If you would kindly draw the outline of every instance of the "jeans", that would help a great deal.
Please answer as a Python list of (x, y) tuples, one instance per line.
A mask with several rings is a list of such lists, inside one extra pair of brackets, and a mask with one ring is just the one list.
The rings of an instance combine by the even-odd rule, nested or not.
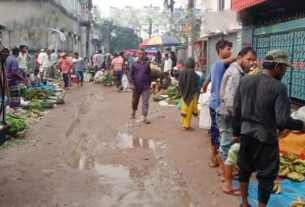
[(228, 155), (230, 148), (234, 143), (233, 138), (232, 117), (233, 116), (229, 116), (217, 114), (216, 117), (217, 127), (218, 125), (220, 136), (220, 146), (219, 153), (223, 160), (226, 161), (228, 157)]
[(76, 73), (78, 84), (83, 82), (84, 80), (84, 72), (82, 71), (76, 71)]
[(216, 113), (214, 109), (210, 108), (211, 124), (211, 142), (214, 147), (219, 148), (220, 142), (219, 144), (220, 138), (219, 131), (216, 121)]
[(115, 75), (117, 80), (117, 86), (118, 88), (122, 86), (122, 82), (123, 72), (121, 71), (117, 71), (116, 73), (115, 71)]
[(61, 74), (63, 75), (64, 85), (65, 88), (69, 87), (69, 74)]

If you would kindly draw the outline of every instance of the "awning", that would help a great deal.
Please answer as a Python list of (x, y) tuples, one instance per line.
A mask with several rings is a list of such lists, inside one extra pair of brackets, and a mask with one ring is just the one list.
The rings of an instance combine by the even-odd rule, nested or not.
[(253, 6), (261, 3), (266, 1), (268, 0), (232, 0), (232, 10), (236, 11), (237, 12), (241, 11), (242, 10)]
[(66, 35), (62, 32), (56, 29), (52, 28), (51, 31), (54, 32), (58, 33), (59, 35), (60, 41), (65, 42), (67, 40)]

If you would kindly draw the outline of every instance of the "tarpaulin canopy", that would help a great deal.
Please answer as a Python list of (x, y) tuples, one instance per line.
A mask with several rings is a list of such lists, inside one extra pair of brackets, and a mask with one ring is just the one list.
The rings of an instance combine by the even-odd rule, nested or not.
[(177, 38), (164, 35), (158, 35), (144, 41), (140, 44), (140, 48), (152, 47), (165, 46), (179, 46), (180, 44), (179, 40)]

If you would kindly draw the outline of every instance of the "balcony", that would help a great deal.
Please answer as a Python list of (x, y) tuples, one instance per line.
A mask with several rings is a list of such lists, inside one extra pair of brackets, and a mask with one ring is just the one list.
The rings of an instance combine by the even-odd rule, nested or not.
[(237, 12), (240, 12), (242, 10), (250, 7), (261, 3), (266, 1), (268, 0), (232, 0), (232, 9)]

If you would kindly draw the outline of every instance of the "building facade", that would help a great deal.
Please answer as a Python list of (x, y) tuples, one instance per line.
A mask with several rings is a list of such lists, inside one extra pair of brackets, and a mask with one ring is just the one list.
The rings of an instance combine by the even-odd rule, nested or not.
[(5, 46), (10, 48), (22, 44), (27, 45), (30, 51), (36, 51), (42, 48), (49, 48), (69, 52), (77, 51), (83, 56), (90, 55), (91, 45), (87, 43), (91, 42), (90, 35), (91, 26), (90, 21), (90, 11), (92, 7), (92, 3), (91, 0), (25, 0), (4, 0), (0, 2), (0, 12), (1, 14), (0, 23), (2, 30), (0, 26), (0, 38)]
[(289, 68), (283, 80), (287, 87), (292, 101), (304, 104), (305, 102), (305, 22), (305, 2), (296, 0), (285, 1), (265, 0), (233, 0), (232, 7), (235, 11), (239, 13), (243, 24), (243, 42), (252, 45), (257, 50), (259, 62), (261, 63), (265, 55), (269, 50), (276, 49), (283, 49), (289, 54), (293, 67)]
[(242, 27), (238, 17), (238, 13), (232, 10), (231, 4), (231, 0), (201, 0), (201, 6), (204, 14), (202, 18), (200, 37), (197, 39), (197, 43), (200, 43), (202, 46), (204, 58), (206, 66), (207, 71), (209, 71), (213, 64), (218, 58), (217, 52), (215, 48), (217, 41), (224, 39), (231, 41), (233, 44), (233, 55), (237, 55), (242, 46), (241, 39), (242, 34), (241, 29)]

